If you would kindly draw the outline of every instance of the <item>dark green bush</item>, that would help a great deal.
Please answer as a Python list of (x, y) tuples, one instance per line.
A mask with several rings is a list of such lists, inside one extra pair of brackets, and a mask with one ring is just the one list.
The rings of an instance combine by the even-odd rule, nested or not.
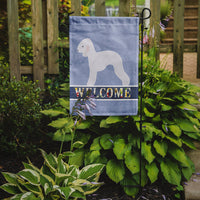
[(18, 81), (14, 80), (10, 81), (9, 78), (9, 71), (7, 65), (2, 65), (0, 71), (0, 117), (0, 148), (2, 152), (28, 152), (28, 148), (31, 152), (32, 147), (30, 143), (32, 137), (33, 139), (35, 135), (35, 131), (39, 125), (41, 105), (40, 95), (41, 91), (37, 86), (37, 84), (26, 80), (26, 78), (22, 78), (22, 81)]
[[(194, 166), (192, 162), (185, 153), (184, 149), (187, 148), (195, 149), (193, 142), (200, 139), (200, 113), (194, 105), (199, 103), (196, 93), (200, 91), (199, 88), (181, 79), (175, 74), (160, 68), (158, 63), (150, 55), (144, 59), (144, 77), (142, 97), (143, 97), (142, 126), (142, 144), (141, 158), (142, 168), (141, 172), (142, 176), (141, 181), (142, 186), (159, 182), (159, 184), (167, 184), (174, 188), (177, 192), (176, 197), (180, 197), (179, 191), (183, 189), (181, 184), (183, 180), (188, 180), (194, 171)], [(125, 192), (131, 196), (135, 196), (139, 192), (138, 188), (133, 186), (140, 183), (140, 112), (137, 116), (113, 117), (99, 117), (87, 118), (77, 129), (74, 139), (83, 142), (74, 152), (76, 155), (70, 160), (70, 164), (75, 164), (80, 166), (95, 163), (101, 163), (106, 164), (106, 172), (109, 178), (123, 187)], [(68, 106), (67, 99), (59, 99), (58, 107), (46, 112), (47, 115), (60, 117), (53, 121), (50, 125), (58, 129), (54, 135), (54, 140), (62, 140), (62, 134), (60, 130), (65, 130), (65, 141), (70, 141), (69, 123), (65, 122), (65, 118), (68, 113)]]

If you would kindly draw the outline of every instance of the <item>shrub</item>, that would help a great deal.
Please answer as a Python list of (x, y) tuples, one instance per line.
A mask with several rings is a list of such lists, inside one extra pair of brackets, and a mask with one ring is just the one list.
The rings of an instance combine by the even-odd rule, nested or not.
[(1, 75), (0, 82), (0, 147), (2, 152), (18, 152), (16, 151), (26, 152), (23, 150), (31, 150), (30, 138), (31, 138), (35, 135), (35, 131), (39, 125), (40, 113), (41, 108), (40, 95), (41, 90), (37, 87), (37, 83), (35, 83), (28, 81), (23, 76), (22, 81), (11, 80), (13, 81), (9, 81), (9, 72), (8, 67), (9, 66), (5, 65), (1, 67), (0, 77)]
[[(193, 141), (200, 140), (199, 122), (200, 114), (194, 105), (199, 103), (196, 94), (200, 89), (197, 87), (181, 79), (175, 74), (163, 69), (159, 68), (159, 63), (155, 61), (151, 55), (144, 59), (144, 78), (142, 95), (143, 99), (142, 124), (142, 149), (140, 158), (140, 114), (137, 116), (125, 116), (97, 117), (89, 118), (77, 128), (78, 130), (74, 140), (81, 141), (83, 145), (78, 145), (74, 152), (75, 156), (70, 160), (70, 164), (75, 164), (79, 166), (95, 163), (102, 163), (106, 165), (106, 172), (109, 178), (116, 183), (120, 184), (128, 195), (135, 197), (139, 190), (135, 185), (140, 185), (140, 160), (141, 158), (141, 186), (154, 183), (157, 181), (161, 184), (168, 184), (177, 189), (177, 192), (183, 189), (181, 185), (182, 181), (189, 179), (194, 171), (194, 165), (184, 151), (185, 147), (195, 149)], [(59, 128), (64, 128), (66, 142), (71, 140), (69, 128), (70, 123), (65, 123), (64, 117), (67, 116), (69, 103), (67, 99), (59, 98), (59, 104), (65, 105), (65, 111), (59, 106), (53, 109), (45, 112), (49, 114), (59, 117), (58, 119), (53, 118), (51, 125), (58, 129), (53, 138), (58, 141), (62, 135)], [(177, 193), (177, 197), (181, 194)]]

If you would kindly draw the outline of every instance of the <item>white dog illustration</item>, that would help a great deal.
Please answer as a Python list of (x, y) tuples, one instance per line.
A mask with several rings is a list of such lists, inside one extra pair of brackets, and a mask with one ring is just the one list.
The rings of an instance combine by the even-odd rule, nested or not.
[(84, 57), (88, 57), (89, 67), (90, 70), (89, 77), (87, 84), (88, 85), (94, 85), (96, 81), (97, 76), (97, 72), (102, 71), (109, 65), (111, 65), (114, 67), (114, 71), (115, 73), (119, 78), (122, 82), (122, 85), (129, 85), (130, 83), (130, 79), (127, 74), (124, 70), (121, 56), (117, 53), (113, 51), (106, 51), (96, 52), (94, 46), (92, 42), (89, 38), (86, 38), (81, 41), (78, 46), (78, 52), (83, 54)]

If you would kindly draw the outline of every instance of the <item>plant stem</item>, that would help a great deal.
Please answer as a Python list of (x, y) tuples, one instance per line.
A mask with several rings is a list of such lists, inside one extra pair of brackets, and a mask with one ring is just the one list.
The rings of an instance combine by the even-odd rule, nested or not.
[(61, 142), (59, 154), (61, 154), (63, 147), (63, 146), (65, 135), (64, 131), (62, 130), (63, 137)]

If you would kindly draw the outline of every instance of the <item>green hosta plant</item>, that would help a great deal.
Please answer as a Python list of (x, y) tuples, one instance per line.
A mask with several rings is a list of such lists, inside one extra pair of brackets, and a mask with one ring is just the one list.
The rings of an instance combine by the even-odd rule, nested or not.
[[(141, 163), (141, 185), (144, 186), (149, 183), (154, 183), (158, 181), (167, 183), (175, 187), (180, 191), (182, 181), (189, 179), (194, 171), (194, 165), (184, 151), (185, 147), (195, 149), (193, 141), (200, 140), (200, 113), (194, 105), (199, 103), (196, 93), (200, 91), (200, 88), (194, 86), (189, 83), (182, 80), (177, 76), (165, 70), (159, 68), (152, 59), (147, 59), (145, 63), (144, 73), (143, 96), (142, 131), (142, 142), (141, 146), (142, 150)], [(125, 192), (129, 195), (134, 196), (139, 192), (138, 188), (133, 186), (140, 184), (140, 116), (126, 117), (111, 117), (101, 120), (100, 125), (102, 132), (106, 132), (106, 134), (102, 134), (96, 137), (90, 147), (90, 151), (85, 155), (85, 164), (93, 163), (101, 161), (106, 164), (106, 172), (110, 179), (117, 183), (121, 184)]]
[[(151, 58), (144, 59), (144, 76), (143, 91), (142, 95), (143, 99), (142, 124), (141, 165), (141, 185), (152, 184), (156, 182), (167, 184), (175, 187), (178, 191), (182, 189), (181, 182), (189, 179), (194, 171), (194, 165), (185, 152), (185, 148), (195, 149), (193, 142), (200, 139), (200, 113), (194, 105), (199, 103), (196, 93), (200, 91), (200, 88), (182, 80), (176, 75), (168, 71), (159, 68), (159, 63), (157, 63)], [(90, 150), (86, 151), (84, 160), (85, 164), (97, 163), (100, 162), (106, 164), (106, 172), (110, 179), (119, 184), (123, 187), (125, 192), (129, 195), (135, 197), (139, 190), (135, 186), (140, 184), (140, 115), (131, 117), (127, 116), (123, 117), (119, 116), (108, 117), (100, 120), (96, 118), (96, 123), (99, 123), (100, 129), (94, 130), (93, 125), (89, 128), (94, 132), (96, 132), (96, 136), (90, 146)]]
[(61, 154), (57, 156), (52, 154), (53, 153), (47, 154), (46, 152), (42, 151), (44, 162), (40, 169), (35, 166), (29, 161), (29, 163), (24, 163), (25, 169), (16, 174), (9, 173), (3, 172), (3, 174), (8, 183), (4, 184), (0, 188), (13, 195), (10, 199), (15, 200), (21, 199), (36, 200), (46, 200), (65, 199), (63, 200), (72, 199), (79, 199), (77, 198), (86, 199), (86, 194), (90, 194), (97, 190), (102, 184), (98, 182), (101, 173), (104, 167), (104, 164), (94, 164), (88, 165), (82, 168), (83, 169), (78, 169), (76, 166), (67, 164), (63, 159), (65, 157), (65, 153)]

